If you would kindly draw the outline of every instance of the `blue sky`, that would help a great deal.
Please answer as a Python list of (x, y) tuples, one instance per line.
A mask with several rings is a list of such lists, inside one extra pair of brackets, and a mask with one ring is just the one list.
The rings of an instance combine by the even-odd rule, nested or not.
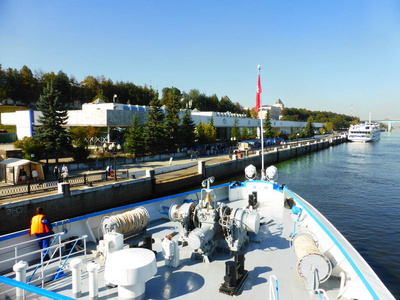
[(234, 102), (238, 102), (245, 107), (254, 107), (257, 81), (257, 65), (261, 64), (262, 104), (273, 104), (279, 97), (287, 107), (292, 107), (351, 114), (367, 120), (370, 111), (374, 119), (383, 118), (400, 119), (400, 2), (395, 0), (309, 1), (305, 0), (245, 1), (132, 1), (87, 1), (83, 0), (53, 1), (40, 1), (0, 0), (0, 62), (3, 68), (20, 68), (26, 64), (32, 71), (57, 72), (61, 70), (81, 82), (87, 75), (98, 76), (102, 75), (115, 81), (129, 81), (139, 85), (151, 85), (160, 91), (165, 87), (175, 86), (186, 93), (195, 88), (208, 95), (216, 94), (220, 98), (226, 95)]

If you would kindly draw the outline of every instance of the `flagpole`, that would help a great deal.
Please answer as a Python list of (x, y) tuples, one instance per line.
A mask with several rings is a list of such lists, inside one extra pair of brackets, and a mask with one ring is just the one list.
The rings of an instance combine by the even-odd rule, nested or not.
[[(261, 142), (261, 180), (264, 180), (265, 178), (264, 165), (264, 150), (263, 131), (263, 117), (261, 99), (261, 91), (259, 91), (260, 105), (259, 111), (260, 121), (260, 128), (261, 134), (260, 132)], [(257, 66), (259, 79), (260, 81), (260, 75), (261, 65), (259, 65)], [(260, 89), (260, 86), (257, 88)]]

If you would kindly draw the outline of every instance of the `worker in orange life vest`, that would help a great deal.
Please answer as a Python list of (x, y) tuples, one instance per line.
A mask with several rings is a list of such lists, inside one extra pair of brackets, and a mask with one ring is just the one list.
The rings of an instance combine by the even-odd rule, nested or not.
[[(36, 215), (32, 218), (31, 222), (30, 235), (31, 235), (35, 234), (37, 238), (40, 238), (52, 235), (53, 233), (52, 226), (51, 224), (43, 213), (43, 208), (39, 206), (36, 210)], [(39, 246), (42, 249), (49, 247), (50, 240), (49, 236), (48, 238), (45, 238), (38, 240)], [(48, 257), (46, 257), (47, 261)]]

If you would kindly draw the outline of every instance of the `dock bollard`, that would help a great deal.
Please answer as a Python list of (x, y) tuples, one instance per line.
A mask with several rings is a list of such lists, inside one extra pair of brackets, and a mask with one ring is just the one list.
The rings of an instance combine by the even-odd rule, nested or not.
[(92, 262), (88, 264), (87, 265), (87, 270), (89, 274), (89, 296), (91, 300), (97, 300), (98, 298), (98, 276), (99, 264)]
[(77, 298), (81, 297), (81, 290), (82, 292), (81, 283), (81, 267), (82, 259), (77, 258), (70, 260), (70, 269), (72, 273), (72, 286), (73, 298)]
[[(24, 261), (20, 261), (14, 265), (13, 268), (16, 274), (16, 280), (20, 282), (26, 283), (26, 270), (28, 266), (28, 263)], [(17, 299), (24, 299), (24, 289), (18, 288), (16, 288), (16, 295)]]
[(154, 178), (155, 174), (155, 173), (154, 169), (149, 169), (147, 170), (146, 171), (146, 177)]
[(203, 174), (205, 177), (205, 161), (198, 161), (198, 172), (199, 174)]

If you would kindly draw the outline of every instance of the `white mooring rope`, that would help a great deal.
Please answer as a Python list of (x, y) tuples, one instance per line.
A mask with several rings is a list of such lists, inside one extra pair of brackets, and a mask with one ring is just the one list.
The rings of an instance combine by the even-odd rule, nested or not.
[(140, 230), (146, 227), (148, 223), (149, 219), (149, 213), (144, 207), (140, 207), (133, 210), (120, 214), (112, 216), (106, 217), (103, 221), (103, 230), (105, 229), (104, 224), (108, 225), (110, 223), (114, 225), (117, 232), (123, 234), (131, 231), (135, 231)]

